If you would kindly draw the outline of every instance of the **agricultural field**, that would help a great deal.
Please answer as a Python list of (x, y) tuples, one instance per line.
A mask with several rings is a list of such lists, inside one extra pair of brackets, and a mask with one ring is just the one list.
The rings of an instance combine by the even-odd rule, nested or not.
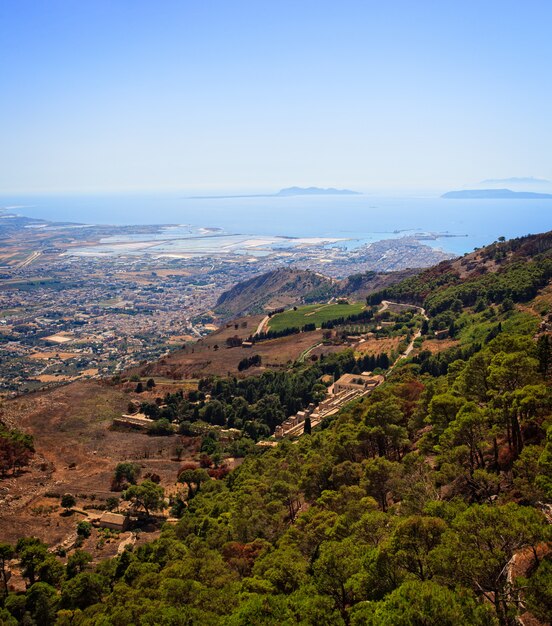
[(310, 305), (299, 307), (295, 310), (291, 310), (276, 314), (270, 320), (268, 324), (269, 330), (278, 331), (288, 328), (297, 327), (301, 328), (305, 325), (314, 323), (318, 329), (323, 322), (330, 321), (339, 318), (357, 314), (362, 312), (366, 307), (364, 303), (355, 303), (351, 304), (322, 304)]

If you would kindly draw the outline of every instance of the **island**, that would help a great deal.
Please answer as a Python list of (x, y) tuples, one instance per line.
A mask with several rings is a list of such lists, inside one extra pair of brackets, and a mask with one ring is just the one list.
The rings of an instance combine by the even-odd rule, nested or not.
[(441, 198), (450, 199), (518, 199), (522, 200), (533, 199), (552, 199), (552, 194), (521, 191), (517, 192), (509, 189), (486, 189), (476, 190), (460, 190), (447, 192), (441, 196)]
[(275, 193), (265, 194), (252, 194), (230, 195), (206, 196), (194, 196), (187, 198), (191, 200), (204, 199), (218, 199), (241, 198), (256, 198), (279, 197), (286, 197), (308, 195), (361, 195), (363, 193), (347, 189), (326, 188), (312, 187), (302, 187), (292, 186), (294, 187), (284, 188)]
[(549, 184), (552, 182), (550, 180), (537, 178), (533, 177), (509, 177), (511, 178), (497, 179), (487, 179), (481, 182), (482, 185), (487, 184)]
[(274, 195), (279, 196), (315, 195), (361, 195), (361, 193), (353, 190), (345, 189), (328, 188), (310, 187), (307, 188), (294, 186), (292, 187), (282, 189)]

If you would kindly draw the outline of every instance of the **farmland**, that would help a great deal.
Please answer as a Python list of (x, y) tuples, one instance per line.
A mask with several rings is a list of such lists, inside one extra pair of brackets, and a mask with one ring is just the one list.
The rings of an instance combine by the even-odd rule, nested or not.
[(300, 328), (307, 324), (315, 324), (318, 329), (322, 323), (339, 318), (357, 314), (363, 311), (365, 307), (365, 303), (355, 303), (351, 304), (323, 304), (311, 305), (299, 307), (295, 310), (291, 310), (276, 314), (269, 321), (269, 330), (278, 331), (287, 328), (298, 327)]

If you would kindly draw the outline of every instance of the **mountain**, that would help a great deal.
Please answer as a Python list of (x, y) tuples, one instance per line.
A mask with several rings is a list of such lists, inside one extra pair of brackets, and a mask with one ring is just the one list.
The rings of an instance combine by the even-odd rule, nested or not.
[(378, 303), (385, 299), (423, 305), (431, 314), (438, 314), (454, 306), (472, 306), (479, 297), (483, 297), (488, 301), (502, 304), (505, 299), (510, 299), (514, 302), (524, 302), (535, 296), (538, 290), (545, 286), (552, 275), (552, 231), (536, 235), (530, 235), (506, 241), (499, 241), (457, 259), (443, 262), (401, 282), (384, 289), (368, 297), (369, 303)]
[(505, 189), (483, 189), (479, 190), (475, 189), (469, 190), (461, 190), (451, 191), (444, 194), (440, 197), (447, 199), (552, 199), (552, 194), (540, 193), (521, 191), (518, 192), (503, 188)]
[[(505, 242), (497, 242), (459, 258), (444, 261), (428, 269), (410, 269), (394, 272), (370, 272), (359, 273), (342, 280), (332, 279), (308, 270), (278, 269), (237, 284), (220, 296), (215, 311), (224, 319), (249, 314), (257, 314), (283, 307), (307, 303), (324, 302), (333, 297), (346, 297), (358, 301), (366, 298), (373, 303), (385, 299), (422, 304), (426, 298), (438, 298), (437, 294), (449, 287), (465, 288), (466, 281), (481, 280), (486, 285), (494, 274), (501, 276), (513, 267), (531, 262), (536, 255), (549, 254), (552, 247), (552, 232), (515, 239)], [(525, 284), (520, 276), (520, 291), (534, 288)], [(511, 287), (512, 293), (517, 293), (518, 288)]]
[(352, 275), (340, 281), (335, 286), (337, 296), (347, 297), (354, 301), (364, 300), (370, 294), (390, 286), (403, 280), (414, 276), (420, 273), (421, 269), (416, 268), (414, 269), (405, 269), (397, 271), (380, 272), (372, 271), (365, 272)]
[(283, 307), (287, 307), (298, 304), (324, 302), (333, 297), (348, 297), (354, 300), (363, 300), (369, 294), (416, 274), (421, 270), (411, 269), (394, 272), (366, 272), (353, 275), (343, 280), (333, 279), (311, 271), (285, 268), (281, 268), (260, 275), (239, 283), (222, 294), (218, 299), (215, 310), (224, 319), (246, 315), (262, 313)]
[(324, 188), (314, 187), (309, 187), (307, 188), (294, 186), (292, 187), (282, 189), (274, 195), (279, 196), (315, 195), (363, 195), (359, 192), (347, 189)]
[(226, 318), (249, 314), (259, 313), (304, 302), (315, 302), (328, 299), (337, 281), (311, 271), (284, 268), (271, 271), (239, 283), (221, 295), (218, 300), (215, 309), (218, 314)]
[[(79, 382), (5, 401), (0, 408), (0, 562), (4, 596), (0, 612), (0, 624), (187, 624), (191, 626), (314, 623), (342, 626), (401, 624), (458, 624), (508, 626), (517, 623), (546, 626), (552, 613), (552, 551), (550, 525), (552, 498), (552, 425), (550, 421), (552, 375), (552, 232), (495, 242), (459, 259), (443, 262), (375, 293), (362, 319), (344, 318), (339, 328), (308, 330), (277, 339), (266, 338), (246, 347), (231, 341), (248, 335), (260, 319), (238, 320), (206, 348), (207, 337), (186, 348), (189, 355), (201, 348), (205, 363), (241, 351), (243, 367), (255, 369), (264, 346), (283, 352), (282, 342), (305, 343), (275, 368), (274, 354), (261, 356), (264, 370), (242, 378), (224, 372), (206, 377), (169, 377), (170, 355), (160, 360), (158, 373), (122, 374), (105, 381)], [(152, 419), (123, 416), (149, 425), (148, 434), (113, 424), (113, 418), (139, 409)], [(258, 277), (257, 290), (293, 279), (282, 270), (280, 276)], [(316, 273), (294, 271), (299, 282), (313, 287)], [(367, 276), (348, 278), (350, 288), (371, 279)], [(126, 520), (141, 532), (121, 533)], [(338, 391), (326, 399), (331, 381), (339, 382)]]

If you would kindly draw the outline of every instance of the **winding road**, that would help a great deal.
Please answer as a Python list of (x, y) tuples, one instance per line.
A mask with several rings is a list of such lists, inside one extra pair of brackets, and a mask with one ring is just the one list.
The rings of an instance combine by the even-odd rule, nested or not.
[(258, 326), (257, 329), (254, 334), (255, 336), (260, 334), (265, 331), (267, 326), (270, 319), (270, 316), (266, 315), (261, 321)]
[[(416, 305), (392, 302), (386, 300), (382, 300), (382, 306), (379, 311), (380, 313), (388, 309), (390, 305), (408, 308), (413, 308), (418, 310), (426, 321), (429, 319), (424, 308)], [(421, 329), (417, 329), (419, 330), (413, 336), (411, 341), (405, 350), (395, 361), (390, 368), (390, 370), (394, 368), (398, 363), (399, 361), (408, 357), (412, 351), (414, 347), (414, 343), (421, 335)]]

